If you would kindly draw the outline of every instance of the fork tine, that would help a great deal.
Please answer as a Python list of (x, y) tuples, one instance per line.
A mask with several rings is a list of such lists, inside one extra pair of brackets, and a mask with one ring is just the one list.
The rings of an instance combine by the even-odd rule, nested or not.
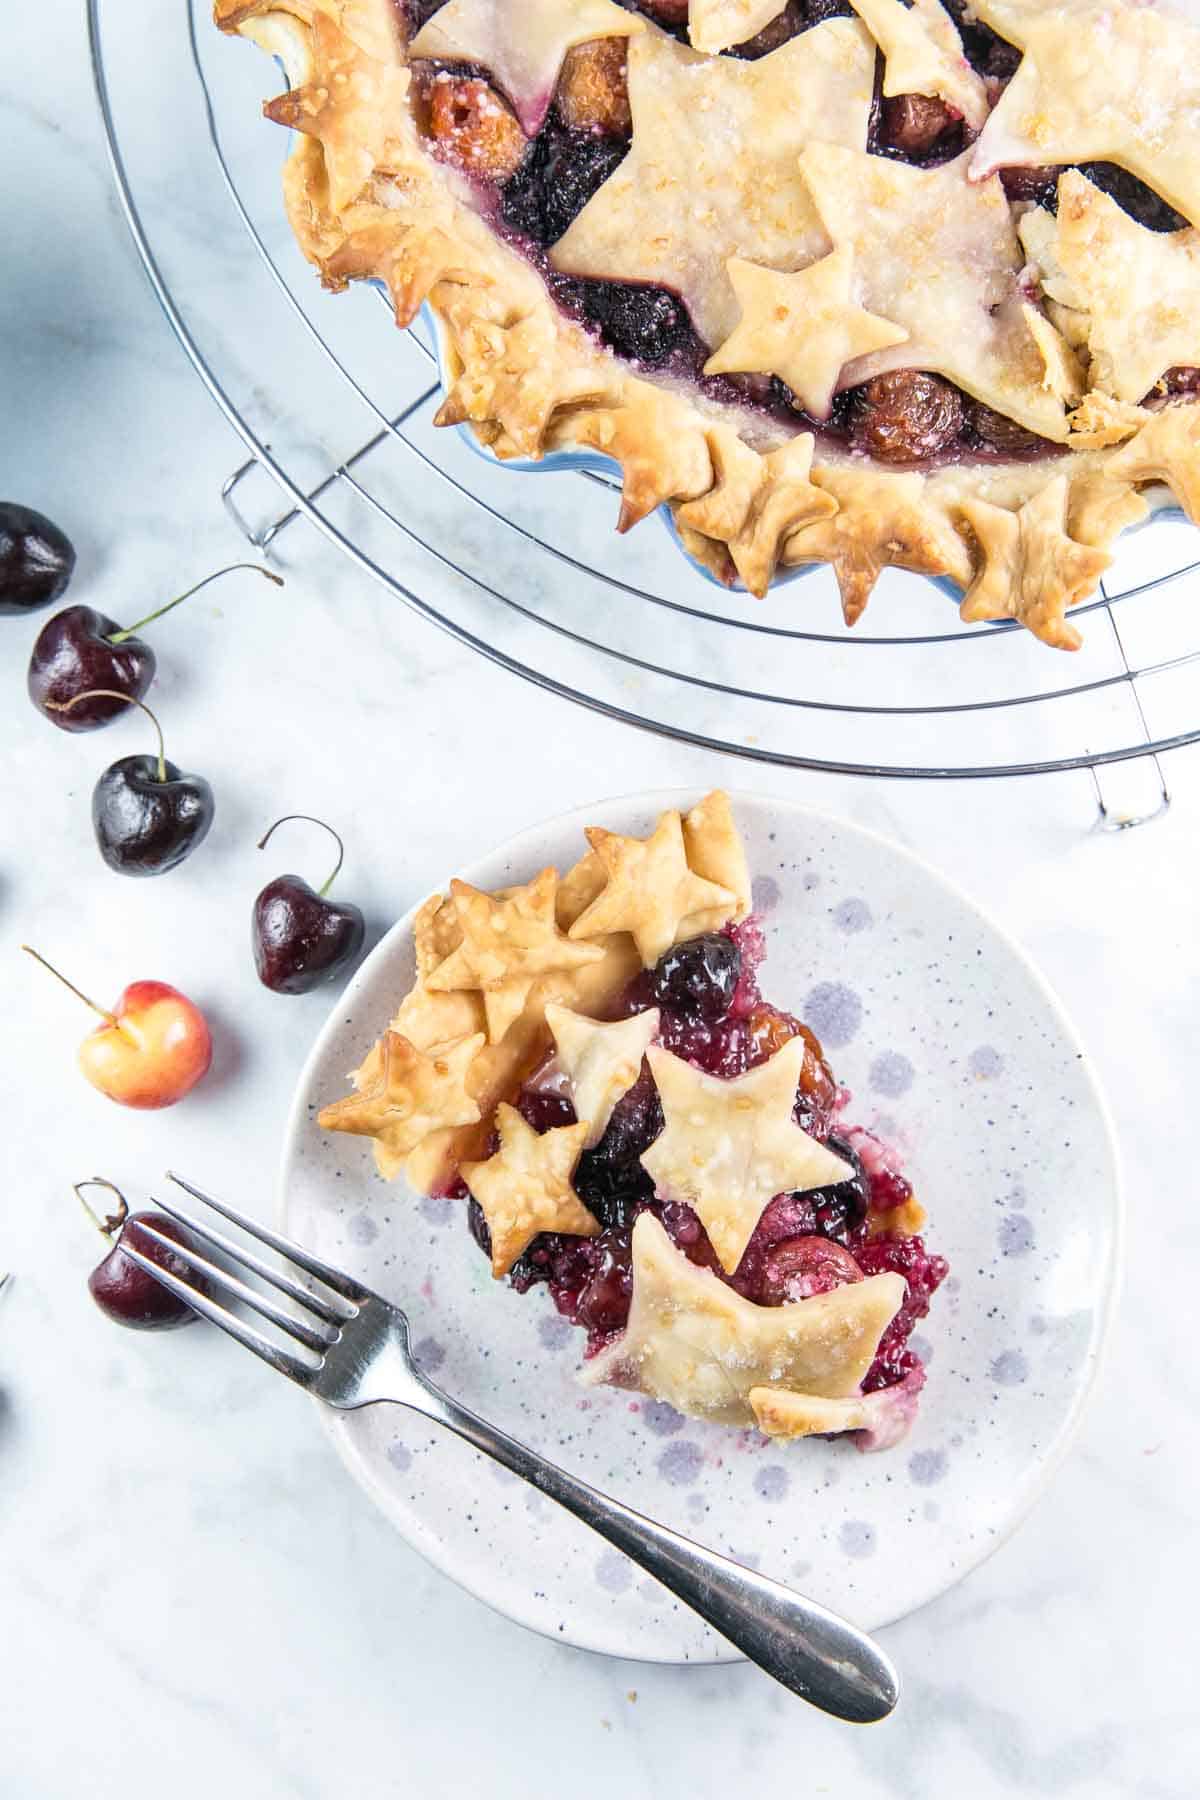
[(289, 1258), (308, 1273), (319, 1279), (344, 1298), (356, 1302), (373, 1297), (372, 1291), (314, 1256), (294, 1241), (272, 1231), (223, 1202), (200, 1190), (171, 1170), (166, 1176), (194, 1198), (210, 1206), (218, 1213), (272, 1249)]
[[(272, 1367), (304, 1388), (312, 1388), (316, 1371), (272, 1342), (231, 1313), (131, 1246), (122, 1246), (122, 1253), (193, 1309)], [(179, 1246), (172, 1241), (171, 1248), (178, 1251)]]
[(161, 1232), (144, 1220), (138, 1220), (138, 1232), (152, 1240), (177, 1257), (184, 1259), (196, 1271), (320, 1356), (325, 1354), (338, 1333), (323, 1334), (304, 1321), (297, 1318), (266, 1295), (255, 1289), (190, 1247)]
[(156, 1196), (153, 1205), (182, 1225), (185, 1229), (231, 1258), (237, 1264), (247, 1268), (330, 1325), (340, 1326), (355, 1315), (354, 1307), (340, 1299), (336, 1307), (280, 1270), (274, 1268), (225, 1234), (203, 1223), (194, 1216)]

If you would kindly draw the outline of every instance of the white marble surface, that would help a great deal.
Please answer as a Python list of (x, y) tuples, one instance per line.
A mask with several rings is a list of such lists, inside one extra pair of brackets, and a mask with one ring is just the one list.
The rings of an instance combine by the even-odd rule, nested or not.
[[(143, 746), (136, 721), (94, 738), (63, 737), (34, 717), (21, 688), (35, 621), (0, 620), (0, 971), (4, 1096), (0, 1262), (16, 1272), (0, 1309), (0, 1787), (18, 1800), (200, 1800), (227, 1793), (267, 1800), (324, 1800), (353, 1788), (382, 1795), (681, 1794), (733, 1782), (764, 1795), (1179, 1797), (1195, 1792), (1194, 1618), (1197, 1596), (1196, 1314), (1187, 1283), (1200, 1251), (1190, 1120), (1200, 1068), (1196, 942), (1200, 757), (1174, 759), (1170, 817), (1119, 838), (1088, 836), (1092, 800), (1086, 776), (969, 788), (885, 785), (745, 769), (644, 738), (524, 688), (409, 615), (301, 528), (285, 540), (286, 596), (243, 576), (160, 627), (158, 699), (177, 759), (210, 775), (220, 800), (214, 836), (188, 869), (160, 883), (123, 882), (98, 864), (86, 816), (90, 782), (109, 757)], [(896, 1719), (867, 1733), (834, 1727), (745, 1669), (688, 1672), (602, 1662), (523, 1634), (424, 1567), (349, 1483), (301, 1399), (208, 1332), (147, 1341), (115, 1332), (92, 1308), (82, 1285), (94, 1252), (68, 1183), (103, 1171), (141, 1195), (169, 1160), (265, 1209), (290, 1088), (328, 999), (278, 1000), (256, 986), (248, 958), (246, 911), (265, 870), (253, 839), (273, 814), (299, 806), (336, 819), (350, 844), (345, 883), (379, 928), (457, 862), (531, 821), (596, 793), (726, 779), (809, 799), (915, 845), (983, 899), (1056, 980), (1107, 1080), (1127, 1165), (1130, 1226), (1125, 1295), (1107, 1364), (1074, 1453), (1021, 1533), (960, 1588), (886, 1635), (907, 1689)], [(79, 7), (47, 0), (7, 27), (0, 95), (6, 222), (0, 289), (0, 491), (44, 508), (73, 533), (81, 555), (73, 597), (124, 617), (240, 551), (217, 494), (240, 451), (162, 324), (113, 201), (92, 102)], [(91, 1093), (72, 1064), (87, 1019), (16, 952), (28, 937), (105, 999), (142, 974), (174, 980), (210, 1009), (219, 1043), (214, 1075), (189, 1103), (164, 1115), (128, 1115)], [(237, 318), (214, 246), (203, 302), (216, 337)], [(181, 186), (179, 203), (209, 232), (202, 202)], [(311, 866), (296, 839), (279, 856)]]

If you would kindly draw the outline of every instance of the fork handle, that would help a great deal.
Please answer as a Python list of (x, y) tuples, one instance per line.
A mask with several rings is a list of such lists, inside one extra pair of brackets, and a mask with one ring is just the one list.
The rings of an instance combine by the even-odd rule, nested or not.
[(678, 1597), (753, 1662), (795, 1694), (828, 1713), (854, 1723), (876, 1722), (890, 1714), (898, 1699), (898, 1677), (892, 1662), (867, 1634), (810, 1599), (687, 1538), (588, 1485), (483, 1420), (422, 1377), (427, 1397), (401, 1402), (441, 1422), (474, 1447), (523, 1478), (595, 1530)]

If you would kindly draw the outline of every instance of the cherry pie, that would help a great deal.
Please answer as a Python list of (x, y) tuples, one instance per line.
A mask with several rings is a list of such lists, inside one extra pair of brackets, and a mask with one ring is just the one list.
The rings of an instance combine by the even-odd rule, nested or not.
[(632, 1386), (682, 1412), (783, 1437), (853, 1431), (861, 1448), (887, 1448), (905, 1434), (925, 1377), (908, 1337), (947, 1270), (917, 1236), (925, 1216), (891, 1154), (871, 1135), (844, 1122), (845, 1100), (811, 1031), (763, 999), (757, 980), (764, 939), (752, 915), (746, 860), (727, 797), (716, 791), (683, 816), (668, 811), (645, 840), (590, 828), (588, 853), (562, 877), (549, 867), (525, 884), (489, 894), (458, 881), (421, 907), (414, 926), (418, 978), (353, 1079), (355, 1091), (320, 1111), (320, 1127), (371, 1137), (379, 1172), (463, 1205), (466, 1222), (495, 1275), (522, 1291), (545, 1284), (558, 1310), (587, 1333), (584, 1381)]
[(896, 565), (957, 583), (966, 620), (1016, 619), (1059, 648), (1081, 642), (1067, 611), (1096, 587), (1119, 531), (1171, 500), (1200, 520), (1200, 25), (1183, 0), (506, 0), (216, 0), (217, 21), (279, 55), (292, 86), (265, 111), (296, 134), (284, 177), (288, 211), (302, 247), (331, 288), (361, 276), (386, 284), (402, 325), (427, 301), (442, 328), (448, 388), (438, 422), (465, 423), (502, 459), (580, 448), (611, 456), (623, 469), (622, 531), (666, 503), (685, 549), (718, 577), (764, 594), (778, 568), (827, 561), (835, 570), (848, 623), (859, 618), (882, 567)]

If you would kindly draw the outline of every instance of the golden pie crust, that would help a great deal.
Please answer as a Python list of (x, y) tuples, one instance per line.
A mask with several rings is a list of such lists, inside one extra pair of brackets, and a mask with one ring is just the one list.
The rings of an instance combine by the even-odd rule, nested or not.
[[(780, 10), (738, 0), (694, 5), (691, 49), (605, 0), (537, 0), (529, 43), (512, 44), (517, 113), (536, 120), (550, 71), (592, 34), (627, 42), (633, 137), (630, 153), (552, 249), (554, 264), (572, 273), (659, 279), (684, 292), (714, 352), (760, 359), (771, 333), (738, 303), (838, 252), (821, 292), (824, 337), (801, 372), (818, 399), (829, 382), (829, 345), (861, 345), (854, 379), (896, 367), (936, 368), (1063, 448), (1031, 462), (961, 462), (923, 470), (893, 470), (682, 386), (642, 376), (558, 312), (538, 272), (488, 228), (461, 173), (434, 156), (418, 125), (401, 8), (394, 0), (216, 0), (216, 21), (281, 58), (291, 86), (265, 110), (295, 133), (283, 180), (288, 214), (302, 249), (331, 289), (363, 277), (383, 282), (402, 326), (427, 302), (441, 327), (447, 390), (437, 422), (466, 425), (502, 460), (579, 447), (604, 452), (623, 468), (622, 531), (664, 503), (675, 510), (686, 549), (714, 573), (762, 595), (778, 568), (820, 560), (834, 566), (849, 623), (860, 616), (881, 569), (893, 565), (947, 577), (963, 589), (965, 618), (1016, 618), (1051, 645), (1077, 646), (1066, 612), (1094, 589), (1121, 529), (1172, 497), (1195, 522), (1200, 504), (1200, 409), (1194, 396), (1135, 392), (1154, 362), (1193, 345), (1200, 190), (1200, 25), (1167, 0), (977, 0), (975, 12), (1025, 51), (1018, 74), (992, 107), (956, 47), (954, 23), (933, 1), (855, 0), (856, 18), (828, 20), (752, 63), (703, 53)], [(1102, 159), (1121, 162), (1188, 219), (1187, 243), (1141, 242), (1139, 230), (1081, 194), (1082, 175), (1068, 171), (1063, 224), (1043, 234), (1044, 268), (999, 188), (998, 167)], [(930, 171), (865, 155), (865, 105), (877, 46), (885, 55), (885, 92), (917, 82), (983, 128), (963, 158)], [(515, 0), (453, 0), (423, 31), (479, 42), (479, 18)], [(1135, 258), (1146, 326), (1120, 312), (1123, 271), (1102, 262), (1107, 243)], [(717, 112), (733, 208), (718, 189), (720, 161), (694, 120)], [(673, 106), (692, 134), (668, 167), (664, 109)], [(930, 279), (905, 284), (898, 249), (909, 216), (912, 254)], [(653, 180), (651, 209), (626, 193), (638, 173)], [(1156, 258), (1173, 306), (1158, 305)], [(783, 106), (782, 95), (804, 92), (805, 106)], [(1101, 263), (1081, 280), (1091, 244)], [(845, 322), (828, 311), (844, 292)]]

